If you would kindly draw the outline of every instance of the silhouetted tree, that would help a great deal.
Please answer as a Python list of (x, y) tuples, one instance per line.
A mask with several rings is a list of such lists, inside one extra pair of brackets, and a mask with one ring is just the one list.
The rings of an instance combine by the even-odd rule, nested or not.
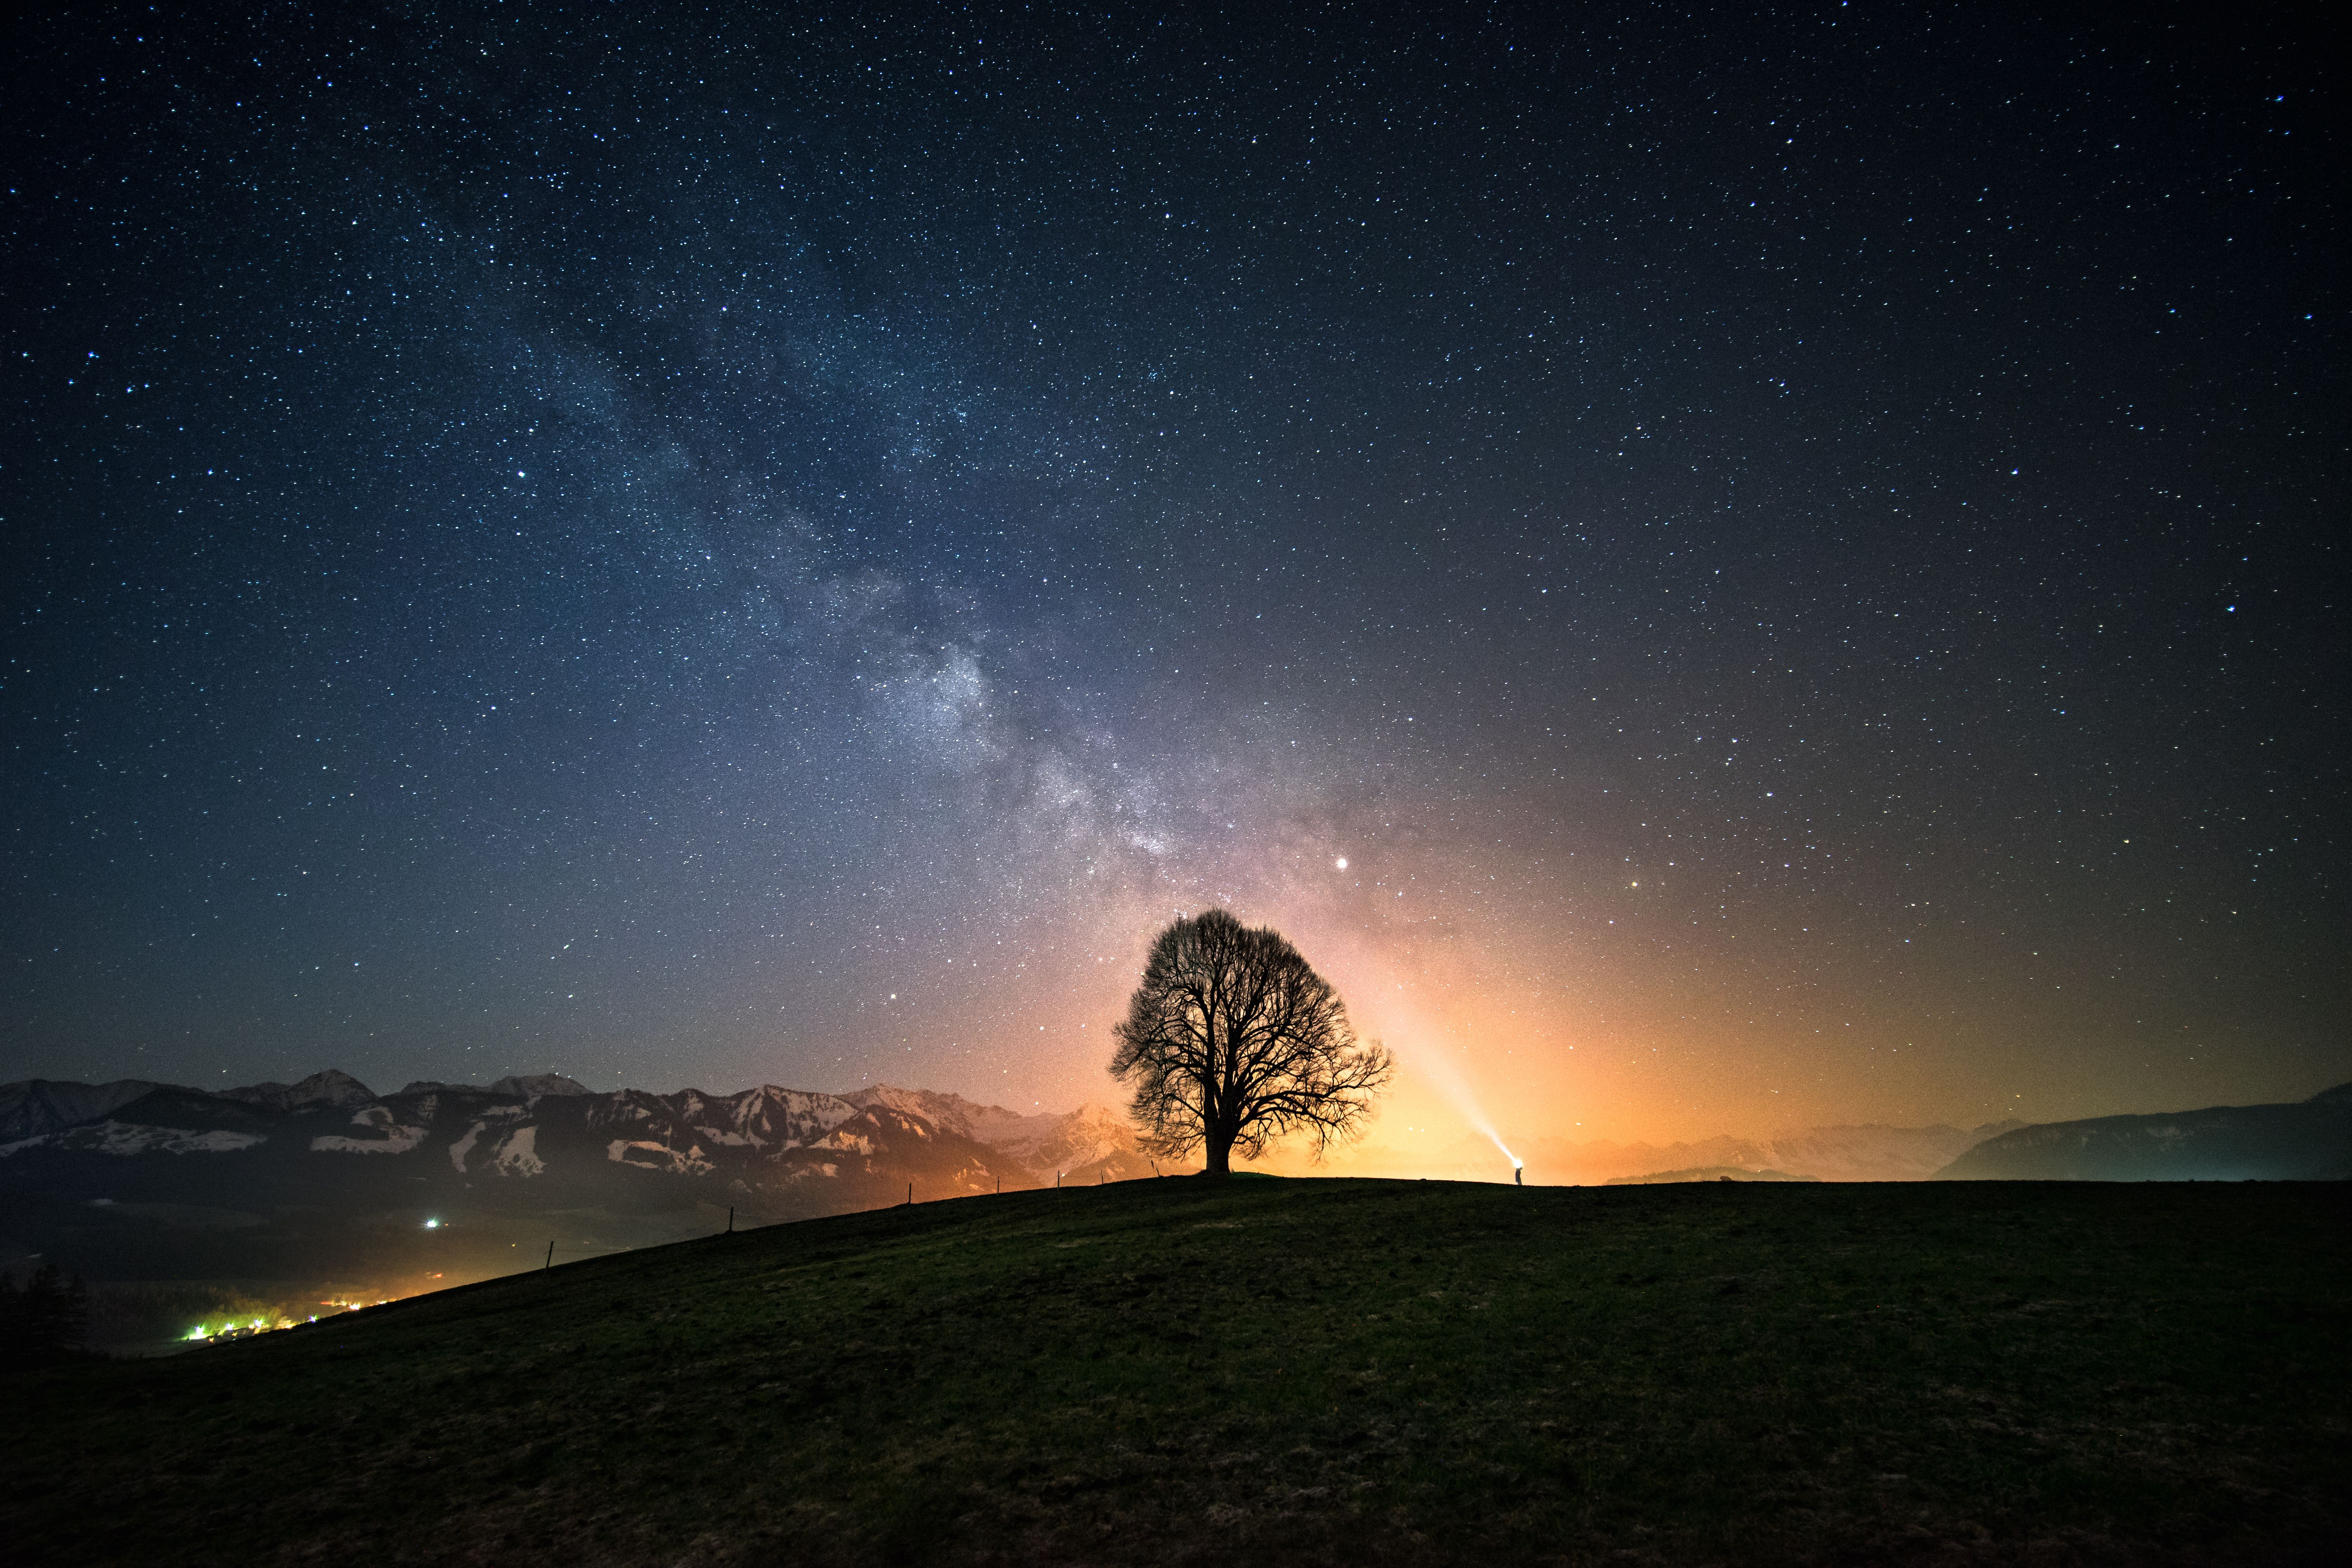
[(1115, 1079), (1136, 1085), (1130, 1109), (1150, 1152), (1177, 1157), (1202, 1148), (1210, 1174), (1227, 1174), (1234, 1149), (1254, 1159), (1275, 1140), (1298, 1129), (1312, 1133), (1317, 1158), (1335, 1141), (1356, 1137), (1372, 1100), (1392, 1075), (1392, 1058), (1379, 1044), (1356, 1041), (1339, 994), (1276, 931), (1246, 928), (1222, 909), (1175, 921), (1157, 936), (1127, 1018), (1113, 1031), (1119, 1046), (1109, 1068)]
[(32, 1362), (48, 1359), (81, 1348), (89, 1313), (87, 1289), (79, 1278), (65, 1281), (56, 1263), (46, 1263), (35, 1271), (21, 1290), (11, 1274), (0, 1273), (0, 1352), (11, 1362)]

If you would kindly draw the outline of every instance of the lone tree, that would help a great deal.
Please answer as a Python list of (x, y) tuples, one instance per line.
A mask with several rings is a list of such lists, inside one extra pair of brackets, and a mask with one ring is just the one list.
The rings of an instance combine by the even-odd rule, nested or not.
[(1376, 1042), (1360, 1043), (1353, 1035), (1340, 997), (1285, 938), (1270, 928), (1249, 929), (1222, 909), (1175, 921), (1157, 936), (1127, 1018), (1113, 1030), (1119, 1047), (1109, 1067), (1115, 1079), (1136, 1084), (1130, 1109), (1150, 1152), (1177, 1157), (1202, 1148), (1209, 1175), (1229, 1174), (1234, 1150), (1254, 1159), (1276, 1139), (1301, 1128), (1312, 1133), (1317, 1158), (1335, 1141), (1356, 1137), (1373, 1099), (1392, 1076), (1392, 1058)]

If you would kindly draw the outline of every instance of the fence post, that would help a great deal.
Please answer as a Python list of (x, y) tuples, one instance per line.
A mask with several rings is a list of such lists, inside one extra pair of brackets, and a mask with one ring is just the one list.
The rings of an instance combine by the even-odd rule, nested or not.
[(551, 1270), (552, 1253), (554, 1249), (555, 1242), (551, 1238), (548, 1248), (546, 1261), (543, 1267), (543, 1272)]
[(912, 1206), (914, 1188), (912, 1182), (908, 1184), (907, 1203), (908, 1206)]
[(731, 1205), (729, 1209), (729, 1217), (727, 1228), (727, 1234), (732, 1234), (734, 1227), (734, 1219), (735, 1210)]

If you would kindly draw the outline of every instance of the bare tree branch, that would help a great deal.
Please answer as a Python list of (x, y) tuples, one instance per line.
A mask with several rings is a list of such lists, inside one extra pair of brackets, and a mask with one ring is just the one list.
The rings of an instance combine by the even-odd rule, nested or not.
[(1317, 1159), (1333, 1143), (1360, 1136), (1372, 1101), (1392, 1077), (1393, 1060), (1381, 1045), (1356, 1040), (1340, 998), (1286, 939), (1270, 928), (1247, 929), (1224, 910), (1212, 910), (1195, 918), (1176, 920), (1156, 937), (1127, 1018), (1113, 1030), (1119, 1046), (1109, 1067), (1115, 1079), (1135, 1085), (1130, 1109), (1150, 1152), (1177, 1157), (1202, 1148), (1212, 1173), (1227, 1173), (1234, 1150), (1253, 1160), (1293, 1131), (1308, 1134)]

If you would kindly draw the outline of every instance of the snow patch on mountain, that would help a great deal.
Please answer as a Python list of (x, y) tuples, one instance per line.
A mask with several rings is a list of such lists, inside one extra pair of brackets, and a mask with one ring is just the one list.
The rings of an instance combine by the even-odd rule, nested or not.
[(691, 1089), (669, 1099), (679, 1115), (715, 1142), (726, 1146), (761, 1149), (803, 1147), (824, 1135), (827, 1131), (856, 1115), (859, 1108), (840, 1097), (764, 1085), (730, 1096), (710, 1096)]
[(428, 1134), (426, 1127), (399, 1123), (390, 1108), (380, 1103), (371, 1105), (352, 1115), (352, 1125), (368, 1130), (373, 1136), (321, 1135), (312, 1138), (310, 1147), (314, 1152), (404, 1153), (417, 1147)]
[(614, 1140), (608, 1144), (607, 1158), (612, 1162), (641, 1169), (676, 1174), (708, 1174), (715, 1168), (698, 1145), (681, 1152), (660, 1143), (642, 1141)]
[(950, 1133), (1027, 1159), (1029, 1151), (1055, 1134), (1068, 1119), (1064, 1113), (1023, 1114), (994, 1105), (983, 1105), (953, 1094), (882, 1085), (867, 1086), (839, 1097), (842, 1100), (861, 1110), (879, 1106), (919, 1118)]
[(1138, 1155), (1139, 1147), (1135, 1130), (1124, 1116), (1101, 1104), (1088, 1104), (1057, 1121), (1052, 1131), (1022, 1153), (1041, 1168), (1069, 1172), (1120, 1155)]
[(219, 1130), (203, 1131), (128, 1124), (107, 1121), (0, 1146), (0, 1158), (38, 1147), (128, 1157), (149, 1152), (178, 1154), (234, 1152), (265, 1142), (264, 1135)]
[(503, 1175), (528, 1177), (542, 1174), (547, 1167), (536, 1152), (537, 1126), (527, 1125), (512, 1131), (500, 1143), (489, 1162), (489, 1168)]
[[(481, 1138), (491, 1131), (495, 1124), (509, 1122), (527, 1115), (526, 1108), (517, 1105), (494, 1105), (485, 1109), (461, 1137), (449, 1146), (448, 1152), (453, 1167), (462, 1174), (467, 1169), (467, 1161)], [(432, 1103), (438, 1096), (429, 1097), (426, 1103)]]
[(875, 1153), (878, 1146), (877, 1140), (871, 1134), (860, 1130), (841, 1129), (829, 1133), (812, 1146), (820, 1148), (870, 1156)]

